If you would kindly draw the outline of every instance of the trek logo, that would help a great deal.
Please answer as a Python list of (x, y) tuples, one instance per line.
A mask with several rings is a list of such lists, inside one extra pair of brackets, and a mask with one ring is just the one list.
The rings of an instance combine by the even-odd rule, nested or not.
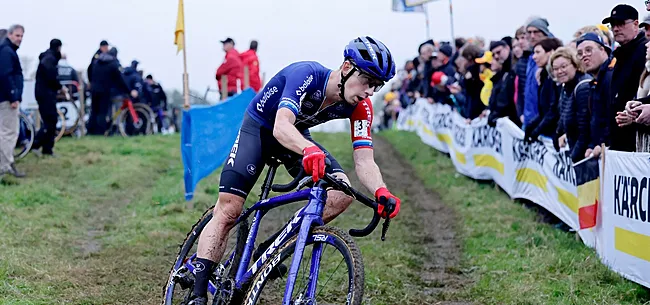
[(309, 75), (304, 81), (302, 86), (299, 87), (296, 91), (296, 95), (301, 96), (309, 85), (310, 85), (313, 80), (313, 75)]
[(377, 54), (372, 46), (367, 40), (363, 40), (364, 43), (369, 52), (371, 57), (375, 60), (378, 60)]
[[(267, 260), (270, 255), (274, 253), (278, 246), (282, 243), (289, 233), (293, 230), (295, 225), (303, 218), (297, 215), (286, 225), (284, 229), (276, 239), (272, 245), (266, 250), (256, 263), (252, 265), (250, 270), (253, 274), (257, 272), (259, 267)], [(297, 213), (299, 213), (303, 210), (301, 210)]]
[(268, 89), (263, 95), (260, 100), (260, 101), (257, 102), (257, 109), (259, 112), (263, 112), (263, 108), (268, 99), (276, 93), (278, 92), (278, 88), (275, 86), (268, 88)]
[(236, 156), (238, 148), (238, 144), (240, 136), (240, 132), (239, 132), (234, 144), (229, 155), (229, 160), (228, 158), (227, 164), (233, 167), (234, 167), (234, 163)]
[[(285, 228), (276, 239), (272, 245), (271, 245), (251, 268), (251, 271), (254, 275), (257, 271), (257, 268), (265, 262), (271, 254), (273, 254), (279, 245), (282, 244), (288, 233), (291, 232), (295, 225), (300, 221), (302, 217), (298, 215), (302, 212), (303, 208), (296, 213), (294, 218), (289, 222)], [(246, 301), (245, 304), (250, 305), (254, 304), (256, 298), (260, 290), (261, 286), (275, 266), (279, 263), (281, 257), (281, 253), (278, 253), (273, 259), (269, 265), (263, 271), (258, 281), (254, 283), (253, 290), (250, 296)]]

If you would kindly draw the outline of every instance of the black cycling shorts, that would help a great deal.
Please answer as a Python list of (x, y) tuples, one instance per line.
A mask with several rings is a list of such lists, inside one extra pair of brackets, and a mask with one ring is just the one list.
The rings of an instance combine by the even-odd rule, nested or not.
[[(298, 174), (302, 165), (302, 156), (282, 146), (273, 135), (272, 131), (264, 127), (245, 113), (241, 128), (229, 155), (224, 164), (221, 174), (219, 192), (234, 194), (246, 198), (258, 179), (265, 166), (269, 162), (271, 157), (275, 157), (281, 161), (289, 173), (294, 177)], [(341, 166), (325, 148), (313, 140), (308, 130), (300, 131), (305, 138), (319, 147), (325, 153), (332, 165), (325, 170), (331, 174), (337, 172), (344, 172)]]

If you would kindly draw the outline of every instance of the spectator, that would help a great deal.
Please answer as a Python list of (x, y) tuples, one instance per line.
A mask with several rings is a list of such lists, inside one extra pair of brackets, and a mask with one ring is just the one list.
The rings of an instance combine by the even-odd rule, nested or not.
[[(613, 51), (613, 55), (616, 60), (612, 82), (612, 93), (615, 97), (613, 105), (611, 116), (615, 118), (618, 117), (624, 120), (629, 118), (629, 114), (624, 112), (626, 103), (634, 99), (637, 92), (639, 79), (643, 71), (646, 62), (645, 58), (646, 50), (645, 44), (648, 42), (643, 33), (639, 33), (639, 28), (638, 13), (636, 9), (628, 5), (621, 4), (616, 6), (612, 11), (610, 17), (604, 19), (603, 24), (611, 24), (616, 41), (620, 46)], [(636, 134), (636, 125), (619, 126), (612, 121), (611, 140), (611, 149), (630, 152), (635, 150)]]
[[(259, 60), (257, 54), (258, 42), (252, 39), (249, 50), (244, 52), (240, 56), (244, 67), (248, 67), (249, 86), (256, 92), (259, 92), (262, 86), (259, 73)], [(243, 81), (242, 83), (242, 90), (243, 88)]]
[(525, 102), (525, 92), (527, 77), (527, 66), (532, 52), (529, 40), (526, 34), (525, 27), (523, 26), (516, 30), (515, 38), (522, 50), (522, 54), (518, 60), (514, 68), (514, 71), (516, 75), (515, 101), (517, 108), (517, 113), (521, 122), (524, 122)]
[(488, 118), (488, 124), (495, 127), (497, 118), (507, 117), (518, 126), (521, 126), (515, 103), (515, 80), (516, 76), (512, 68), (512, 53), (508, 45), (503, 41), (491, 42), (490, 49), (494, 56), (492, 63), (491, 68), (496, 73), (492, 78), (493, 86), (488, 107), (490, 111)]
[(401, 104), (399, 101), (397, 92), (387, 92), (384, 96), (384, 105), (383, 124), (383, 128), (387, 129), (392, 128), (395, 124), (400, 111), (401, 111)]
[[(89, 134), (98, 135), (104, 134), (108, 128), (112, 103), (112, 98), (114, 95), (125, 96), (129, 95), (129, 90), (122, 76), (119, 63), (117, 59), (117, 50), (114, 46), (109, 52), (99, 54), (95, 67), (92, 72), (92, 80), (91, 84), (92, 92), (92, 98), (91, 111), (88, 130)], [(137, 96), (137, 92), (132, 91), (131, 96)]]
[(589, 102), (589, 108), (591, 112), (590, 127), (590, 141), (587, 149), (585, 153), (585, 158), (592, 154), (597, 157), (601, 152), (600, 144), (610, 145), (610, 131), (613, 119), (610, 116), (611, 111), (609, 110), (614, 97), (612, 93), (611, 86), (614, 69), (616, 63), (615, 59), (610, 58), (611, 49), (605, 43), (601, 36), (594, 33), (585, 33), (577, 40), (577, 54), (586, 72), (595, 78), (591, 84)]
[(648, 11), (650, 11), (650, 1), (645, 0), (647, 1), (645, 1), (646, 9)]
[(603, 37), (604, 40), (607, 46), (610, 46), (608, 47), (613, 48), (614, 42), (613, 34), (609, 27), (603, 24), (598, 24), (597, 26), (598, 28), (604, 36)]
[(639, 27), (643, 29), (646, 39), (650, 40), (650, 15), (649, 15), (644, 18), (643, 22), (639, 24)]
[(431, 43), (426, 42), (419, 47), (419, 56), (413, 59), (414, 68), (416, 77), (411, 81), (407, 90), (408, 97), (413, 97), (415, 98), (424, 96), (423, 92), (423, 88), (428, 87), (428, 83), (425, 84), (426, 80), (426, 75), (432, 70), (431, 63), (431, 59), (435, 48), (432, 40)]
[(404, 70), (399, 74), (399, 78), (402, 83), (400, 87), (400, 98), (403, 108), (405, 108), (415, 100), (412, 97), (412, 92), (410, 97), (407, 93), (408, 88), (411, 82), (415, 77), (415, 71), (413, 62), (414, 61), (410, 60), (405, 63)]
[(61, 58), (58, 63), (57, 67), (57, 71), (58, 79), (63, 86), (67, 86), (69, 90), (71, 96), (77, 99), (78, 97), (78, 92), (79, 80), (77, 72), (72, 66), (68, 63), (66, 55), (62, 53)]
[(152, 110), (157, 114), (156, 121), (158, 126), (158, 130), (165, 130), (170, 126), (163, 126), (163, 118), (167, 113), (167, 107), (168, 109), (167, 101), (167, 97), (162, 87), (159, 83), (154, 81), (152, 75), (147, 75), (146, 81), (151, 91), (151, 98), (152, 96), (151, 104)]
[(550, 70), (549, 63), (549, 59), (556, 49), (562, 46), (562, 42), (556, 38), (546, 38), (536, 43), (534, 46), (533, 60), (536, 64), (538, 68), (536, 75), (535, 81), (539, 86), (537, 98), (537, 102), (536, 117), (530, 121), (525, 130), (525, 139), (530, 142), (537, 140), (540, 135), (553, 138), (556, 135), (557, 123), (559, 117), (558, 108), (558, 103), (560, 95), (560, 86), (557, 85)]
[(646, 55), (647, 62), (640, 80), (640, 86), (637, 92), (638, 101), (629, 101), (626, 105), (625, 112), (630, 114), (636, 119), (625, 122), (619, 122), (620, 125), (629, 125), (635, 123), (639, 124), (637, 132), (636, 147), (636, 152), (650, 152), (650, 128), (647, 127), (650, 123), (649, 116), (650, 118), (650, 43), (646, 44), (647, 48)]
[(92, 78), (93, 76), (93, 72), (94, 64), (98, 61), (99, 55), (103, 53), (107, 53), (109, 50), (109, 45), (107, 41), (103, 39), (100, 43), (100, 46), (91, 59), (91, 61), (87, 69), (87, 74), (89, 83), (92, 84), (93, 82)]
[(480, 79), (480, 66), (474, 61), (482, 56), (480, 48), (474, 44), (468, 44), (461, 50), (461, 54), (455, 63), (458, 68), (459, 80), (458, 84), (452, 84), (449, 89), (461, 106), (461, 115), (469, 121), (479, 116), (485, 109), (485, 105), (481, 102), (480, 95), (483, 83)]
[[(452, 48), (449, 44), (445, 44), (440, 47), (438, 51), (432, 54), (431, 64), (433, 72), (431, 73), (442, 72), (448, 77), (453, 78), (456, 72), (450, 60), (451, 56), (453, 56), (453, 52)], [(454, 104), (449, 100), (450, 92), (446, 87), (435, 87), (431, 86), (431, 80), (430, 82), (427, 97), (439, 103), (450, 104)], [(433, 79), (430, 76), (429, 79)]]
[(584, 158), (584, 155), (589, 143), (589, 137), (590, 111), (589, 100), (590, 84), (592, 77), (582, 71), (582, 66), (578, 60), (577, 55), (575, 50), (571, 48), (561, 47), (552, 55), (550, 61), (553, 72), (559, 83), (563, 85), (558, 105), (560, 117), (556, 134), (560, 138), (555, 149), (568, 145), (570, 150), (570, 155), (573, 162), (577, 162)]
[[(534, 119), (539, 116), (538, 108), (538, 93), (539, 85), (535, 78), (539, 67), (534, 60), (529, 60), (527, 64), (526, 77), (526, 87), (519, 87), (519, 90), (525, 89), (524, 98), (524, 129), (527, 129)], [(542, 39), (555, 36), (548, 30), (549, 24), (547, 20), (543, 18), (535, 18), (526, 27), (527, 38), (530, 44), (531, 48), (538, 44)]]
[(55, 157), (53, 151), (56, 134), (56, 125), (58, 118), (56, 103), (57, 103), (57, 93), (60, 89), (67, 93), (67, 88), (62, 86), (59, 81), (58, 76), (57, 64), (61, 57), (61, 52), (62, 42), (58, 39), (52, 39), (48, 49), (39, 55), (39, 63), (36, 74), (35, 91), (35, 95), (39, 108), (39, 112), (43, 121), (43, 125), (38, 132), (35, 138), (34, 143), (31, 149), (35, 151), (42, 149), (40, 154)]
[(13, 155), (18, 136), (19, 120), (19, 104), (22, 100), (23, 82), (23, 76), (20, 61), (16, 51), (19, 47), (22, 41), (24, 33), (24, 27), (20, 25), (12, 25), (8, 30), (7, 38), (0, 43), (0, 176), (6, 174), (10, 174), (20, 178), (26, 175), (16, 168)]
[(151, 92), (142, 78), (141, 73), (136, 69), (139, 63), (137, 60), (133, 60), (130, 66), (125, 69), (123, 73), (124, 80), (131, 94), (132, 99), (134, 103), (142, 103), (151, 105), (152, 99)]
[(450, 59), (450, 62), (453, 64), (451, 65), (455, 65), (456, 59), (459, 57), (460, 51), (466, 43), (466, 40), (463, 38), (458, 37), (460, 38), (456, 38), (454, 42), (455, 46), (455, 51)]
[[(217, 70), (216, 75), (217, 82), (220, 90), (224, 90), (221, 87), (221, 80), (223, 76), (227, 76), (227, 96), (229, 97), (237, 94), (237, 82), (238, 80), (242, 81), (243, 77), (243, 65), (238, 52), (234, 49), (235, 44), (234, 39), (228, 38), (220, 42), (223, 44), (223, 51), (226, 52), (224, 61)], [(223, 96), (222, 99), (226, 99)]]

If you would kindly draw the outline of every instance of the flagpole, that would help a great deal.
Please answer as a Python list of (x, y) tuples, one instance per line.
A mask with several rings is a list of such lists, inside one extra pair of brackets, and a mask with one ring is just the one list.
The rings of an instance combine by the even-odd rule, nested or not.
[(452, 0), (449, 0), (450, 21), (451, 37), (451, 41), (452, 45), (454, 45), (455, 37), (454, 29), (453, 14), (453, 9)]
[(183, 86), (184, 102), (184, 106), (185, 110), (190, 108), (189, 89), (189, 77), (187, 72), (186, 51), (186, 46), (185, 31), (183, 31), (183, 41), (184, 45), (183, 50), (183, 64), (184, 68), (183, 79)]
[(428, 11), (426, 2), (425, 4), (422, 4), (425, 16), (426, 30), (426, 35), (427, 39), (429, 39), (431, 38), (430, 33), (430, 23)]

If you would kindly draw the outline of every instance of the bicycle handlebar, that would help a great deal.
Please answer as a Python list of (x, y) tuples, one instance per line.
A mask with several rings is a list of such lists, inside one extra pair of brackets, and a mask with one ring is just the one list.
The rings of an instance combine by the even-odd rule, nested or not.
[[(350, 229), (349, 234), (354, 237), (364, 237), (370, 235), (377, 227), (382, 217), (377, 212), (378, 208), (378, 204), (375, 200), (368, 197), (362, 193), (356, 190), (343, 181), (330, 174), (326, 173), (322, 180), (323, 182), (337, 190), (341, 191), (354, 198), (361, 203), (373, 210), (373, 217), (370, 223), (363, 229)], [(301, 180), (307, 176), (303, 167), (301, 167), (300, 171), (292, 181), (286, 184), (275, 184), (271, 186), (271, 189), (276, 192), (287, 192), (297, 187)], [(396, 201), (392, 198), (382, 203), (387, 216), (395, 210)], [(386, 217), (383, 226), (381, 238), (383, 242), (389, 226), (390, 218)], [(326, 160), (326, 163), (329, 167), (329, 160)]]

